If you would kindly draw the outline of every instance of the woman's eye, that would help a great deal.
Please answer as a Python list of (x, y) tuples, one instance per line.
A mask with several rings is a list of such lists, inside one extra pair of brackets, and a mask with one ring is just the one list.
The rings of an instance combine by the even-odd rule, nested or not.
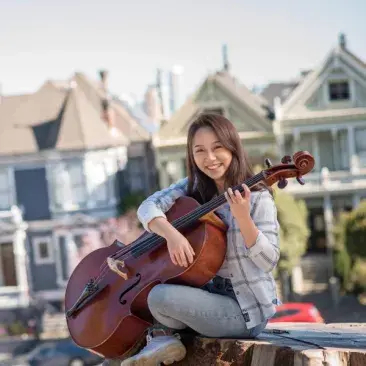
[(222, 146), (218, 145), (220, 146), (217, 146), (213, 149), (216, 149), (214, 150), (222, 148)]

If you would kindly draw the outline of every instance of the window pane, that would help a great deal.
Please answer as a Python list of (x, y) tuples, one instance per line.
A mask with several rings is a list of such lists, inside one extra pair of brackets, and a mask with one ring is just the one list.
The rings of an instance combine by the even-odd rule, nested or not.
[(48, 243), (46, 242), (41, 242), (38, 244), (39, 248), (39, 255), (41, 259), (45, 259), (49, 258), (50, 254), (48, 248)]
[(67, 169), (70, 177), (71, 184), (74, 185), (79, 185), (84, 183), (83, 170), (83, 165), (81, 164), (69, 164)]
[(131, 191), (135, 192), (144, 190), (144, 184), (143, 177), (140, 175), (131, 175), (130, 178), (130, 187)]
[(3, 192), (0, 192), (0, 209), (9, 209), (10, 205), (11, 207), (10, 197), (10, 193), (7, 191)]
[(144, 162), (143, 158), (130, 158), (128, 162), (128, 170), (130, 174), (139, 174), (144, 168)]
[(72, 188), (72, 202), (75, 204), (80, 204), (86, 202), (86, 197), (87, 199), (85, 186), (75, 186), (73, 187)]
[(342, 81), (338, 82), (330, 82), (329, 85), (329, 96), (330, 100), (347, 100), (350, 98), (350, 94), (349, 85), (348, 81)]
[(8, 171), (7, 169), (3, 169), (1, 170), (0, 171), (0, 191), (9, 191), (10, 185)]
[(91, 200), (97, 202), (106, 202), (108, 199), (108, 177), (106, 172), (106, 168), (103, 161), (99, 161), (93, 162), (91, 159), (86, 161), (85, 168), (87, 185)]

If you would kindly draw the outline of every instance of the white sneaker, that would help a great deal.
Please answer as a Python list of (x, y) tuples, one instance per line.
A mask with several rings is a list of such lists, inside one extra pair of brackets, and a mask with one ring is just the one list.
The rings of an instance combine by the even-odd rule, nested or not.
[(174, 362), (181, 361), (186, 355), (186, 348), (177, 336), (157, 336), (153, 337), (149, 335), (147, 337), (147, 345), (136, 355), (121, 362), (121, 366), (159, 366), (161, 362), (165, 365), (169, 365)]

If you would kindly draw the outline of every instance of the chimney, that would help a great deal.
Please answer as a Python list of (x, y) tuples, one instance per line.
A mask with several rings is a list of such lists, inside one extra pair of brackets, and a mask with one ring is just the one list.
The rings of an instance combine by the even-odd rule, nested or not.
[(147, 89), (145, 95), (145, 110), (146, 114), (150, 117), (154, 124), (159, 125), (162, 119), (161, 108), (160, 101), (159, 103), (158, 91), (155, 85), (150, 85)]
[(344, 33), (340, 33), (338, 39), (339, 47), (342, 49), (346, 49), (347, 44), (346, 43), (346, 37)]
[(181, 94), (181, 87), (182, 79), (183, 67), (179, 65), (174, 65), (171, 71), (170, 72), (170, 110), (171, 114), (175, 113), (181, 106), (182, 105)]
[(107, 81), (108, 75), (108, 71), (104, 70), (100, 70), (99, 73), (102, 86), (102, 87), (106, 92), (108, 89)]
[(224, 44), (222, 47), (223, 66), (223, 70), (226, 72), (229, 72), (230, 67), (228, 59), (228, 51), (227, 44)]
[(108, 72), (105, 70), (100, 70), (99, 72), (101, 83), (101, 88), (103, 92), (103, 94), (101, 102), (102, 114), (101, 118), (105, 121), (109, 129), (111, 130), (115, 128), (114, 124), (113, 113), (112, 109), (110, 107), (110, 98), (108, 94), (108, 85), (107, 87)]
[(167, 78), (167, 73), (160, 69), (157, 69), (156, 80), (156, 85), (158, 93), (159, 101), (160, 103), (161, 113), (164, 119), (168, 119), (170, 117), (169, 98), (169, 86)]

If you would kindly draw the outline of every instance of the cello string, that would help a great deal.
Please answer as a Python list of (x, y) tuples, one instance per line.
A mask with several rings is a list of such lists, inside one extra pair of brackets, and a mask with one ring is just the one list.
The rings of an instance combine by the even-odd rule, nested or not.
[[(177, 220), (172, 223), (178, 230), (182, 226), (186, 225), (190, 221), (194, 221), (202, 215), (202, 211), (210, 211), (218, 205), (225, 203), (226, 199), (223, 194), (213, 200), (197, 209), (195, 214), (189, 213), (183, 216)], [(146, 238), (141, 242), (137, 240), (137, 242), (133, 243), (125, 248), (111, 255), (112, 258), (119, 258), (134, 249), (140, 245), (144, 248), (144, 244), (150, 245), (160, 237), (155, 234), (150, 235), (152, 236)], [(258, 178), (254, 180), (249, 179), (247, 184), (257, 183), (258, 179)], [(236, 186), (232, 189), (235, 190)]]
[[(133, 256), (127, 255), (131, 252), (138, 247), (137, 251), (138, 256), (144, 253), (146, 249), (151, 248), (158, 244), (163, 243), (165, 239), (155, 234), (141, 241), (137, 238), (137, 242), (133, 243), (111, 255), (110, 257), (122, 260), (125, 260)], [(221, 195), (212, 200), (206, 204), (198, 208), (195, 214), (189, 213), (183, 216), (174, 222), (174, 226), (179, 229), (182, 225), (183, 226), (190, 221), (193, 221), (197, 218), (201, 217), (203, 212), (207, 210), (209, 212), (217, 206), (222, 204), (226, 202), (226, 197), (222, 194)], [(95, 280), (98, 284), (104, 276), (106, 270), (110, 269), (108, 265), (105, 260), (100, 267), (102, 270)], [(246, 183), (249, 187), (259, 182), (264, 178), (262, 174), (257, 175), (248, 179)], [(240, 191), (244, 190), (241, 185), (231, 188), (235, 191), (237, 189)]]
[[(125, 260), (132, 257), (133, 254), (129, 255), (135, 249), (139, 257), (141, 255), (147, 250), (165, 241), (165, 239), (155, 234), (153, 234), (142, 240), (138, 240), (134, 242), (110, 256), (113, 259)], [(205, 211), (209, 212), (218, 207), (227, 201), (223, 193), (217, 197), (198, 208), (192, 212), (181, 217), (172, 223), (177, 230), (191, 221), (194, 221), (202, 216)], [(245, 183), (250, 187), (258, 183), (265, 177), (262, 172), (248, 179)], [(104, 276), (103, 275), (109, 268), (106, 259), (100, 267), (102, 272), (97, 277), (95, 281), (99, 283)], [(238, 190), (242, 193), (243, 189), (241, 184), (232, 188), (233, 191)]]
[[(222, 194), (209, 202), (205, 205), (203, 205), (194, 211), (183, 216), (177, 220), (172, 223), (177, 230), (191, 221), (195, 221), (196, 219), (201, 217), (205, 211), (211, 212), (217, 206), (221, 205), (226, 202), (226, 197)], [(142, 249), (146, 246), (143, 244), (151, 244), (158, 239), (158, 242), (160, 237), (155, 234), (154, 233), (151, 237), (144, 240), (135, 244), (133, 243), (127, 247), (129, 249), (117, 251), (114, 255), (110, 256), (113, 258), (119, 258), (123, 255), (126, 254), (140, 245)], [(254, 177), (257, 179), (250, 180), (252, 179), (247, 180), (249, 185), (255, 184), (259, 182), (259, 177)], [(239, 189), (238, 187), (234, 187), (233, 190)]]

